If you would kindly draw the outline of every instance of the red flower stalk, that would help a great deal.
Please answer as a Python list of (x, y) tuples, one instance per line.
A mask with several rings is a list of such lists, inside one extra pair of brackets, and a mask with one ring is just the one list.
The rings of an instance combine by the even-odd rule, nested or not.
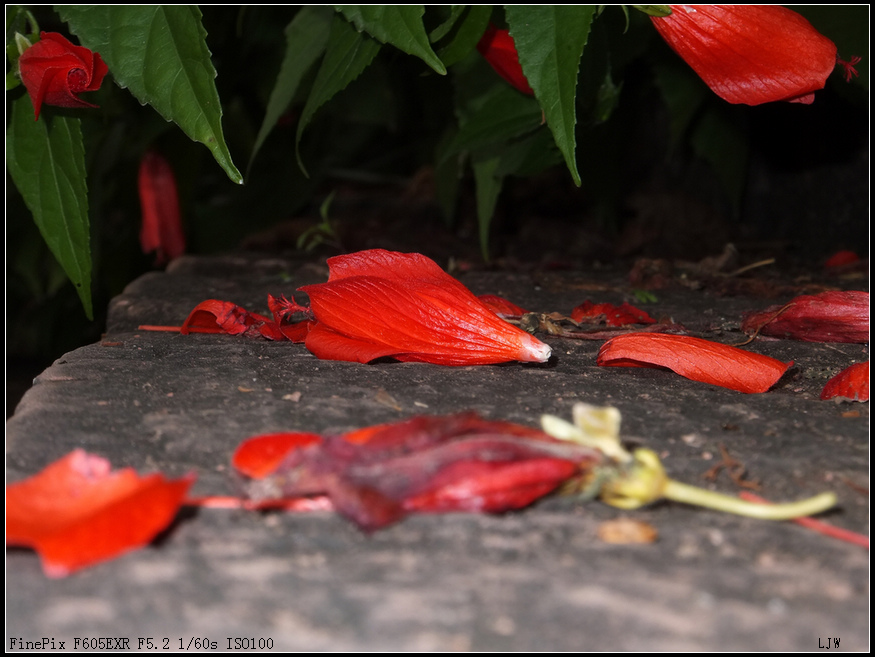
[(821, 393), (820, 398), (824, 400), (836, 398), (865, 402), (869, 400), (869, 361), (855, 364), (843, 370), (828, 381)]
[(82, 100), (77, 94), (98, 90), (109, 69), (99, 55), (84, 47), (74, 45), (61, 34), (42, 31), (40, 41), (25, 50), (19, 58), (19, 68), (21, 79), (31, 98), (37, 121), (43, 103), (55, 106), (74, 108), (88, 107), (93, 108), (97, 106)]
[(507, 422), (483, 420), (471, 412), (443, 417), (417, 417), (398, 423), (369, 427), (335, 438), (303, 433), (275, 434), (245, 440), (234, 455), (233, 464), (242, 473), (253, 478), (249, 486), (257, 505), (269, 505), (265, 495), (284, 500), (328, 494), (335, 509), (366, 530), (375, 530), (403, 518), (408, 513), (461, 511), (500, 512), (524, 507), (603, 460), (599, 452), (568, 441), (557, 441), (539, 430)]
[(795, 12), (780, 6), (748, 5), (671, 5), (672, 15), (665, 17), (651, 17), (653, 24), (665, 40), (696, 72), (715, 93), (730, 103), (754, 105), (781, 100), (808, 104), (814, 101), (814, 91), (822, 89), (836, 65), (837, 51), (835, 44), (815, 30), (807, 20)]
[(686, 378), (746, 393), (761, 393), (771, 389), (793, 363), (784, 363), (773, 358), (750, 352), (731, 346), (694, 337), (653, 333), (633, 333), (612, 338), (601, 347), (597, 359), (597, 365), (604, 366), (650, 367), (666, 367)]
[(491, 22), (477, 45), (478, 51), (501, 77), (515, 88), (523, 93), (530, 95), (535, 95), (522, 71), (513, 39), (508, 30), (498, 29)]
[(159, 473), (140, 478), (131, 468), (111, 473), (108, 460), (76, 450), (29, 479), (6, 486), (6, 544), (33, 547), (40, 555), (45, 573), (50, 577), (63, 577), (74, 571), (147, 544), (173, 520), (193, 480), (193, 476), (169, 482)]
[(784, 306), (772, 306), (760, 312), (747, 315), (742, 324), (742, 331), (751, 334), (758, 332), (770, 336), (814, 342), (865, 343), (869, 341), (869, 293), (861, 291), (833, 291), (812, 295), (801, 295)]
[(186, 246), (185, 236), (182, 229), (180, 208), (176, 180), (171, 166), (163, 156), (154, 151), (147, 151), (140, 162), (138, 184), (142, 215), (140, 238), (143, 253), (156, 252), (156, 265), (162, 265), (171, 260), (184, 254)]
[(327, 259), (330, 273), (328, 282), (299, 288), (310, 297), (310, 310), (316, 321), (307, 334), (305, 345), (317, 357), (330, 360), (342, 360), (366, 363), (381, 357), (391, 357), (402, 361), (454, 365), (490, 364), (511, 361), (546, 362), (551, 354), (550, 347), (524, 331), (502, 320), (458, 281), (446, 273), (433, 261), (419, 254), (405, 254), (375, 249)]

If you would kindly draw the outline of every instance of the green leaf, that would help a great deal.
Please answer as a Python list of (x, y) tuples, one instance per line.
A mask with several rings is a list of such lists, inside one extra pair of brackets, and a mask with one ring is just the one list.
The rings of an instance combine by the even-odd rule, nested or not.
[(749, 156), (749, 141), (746, 123), (746, 108), (724, 104), (711, 103), (696, 123), (691, 135), (691, 143), (696, 154), (708, 161), (715, 170), (733, 205), (735, 212), (739, 210), (747, 177)]
[(581, 184), (575, 157), (576, 87), (581, 55), (587, 42), (596, 7), (591, 5), (537, 6), (506, 6), (506, 15), (511, 34), (514, 39), (523, 71), (542, 108), (557, 145), (562, 153), (576, 185)]
[(292, 101), (304, 76), (326, 49), (333, 13), (325, 7), (308, 6), (303, 8), (288, 25), (285, 30), (286, 46), (285, 56), (267, 106), (266, 113), (254, 145), (249, 164), (251, 166), (263, 142)]
[(49, 248), (75, 286), (87, 317), (93, 319), (91, 288), (91, 261), (85, 157), (80, 120), (57, 115), (49, 119), (45, 112), (38, 122), (33, 120), (34, 112), (29, 96), (24, 95), (12, 102), (11, 118), (7, 132), (7, 167)]
[(422, 20), (425, 6), (419, 5), (353, 5), (336, 7), (350, 22), (354, 23), (358, 32), (365, 31), (380, 42), (390, 44), (411, 55), (418, 57), (439, 74), (446, 74), (445, 66), (431, 48)]
[(296, 154), (299, 166), (306, 173), (299, 151), (300, 140), (304, 130), (318, 109), (360, 75), (373, 60), (379, 51), (381, 46), (379, 42), (366, 35), (357, 32), (351, 24), (335, 15), (332, 21), (327, 49), (299, 121), (296, 136)]
[(454, 33), (450, 42), (438, 50), (438, 54), (445, 66), (449, 67), (463, 59), (474, 49), (481, 38), (489, 22), (493, 8), (488, 5), (475, 5), (470, 7), (465, 15), (454, 27)]
[(199, 9), (191, 5), (80, 5), (57, 7), (57, 11), (84, 46), (99, 53), (107, 64), (117, 84), (128, 89), (141, 103), (151, 105), (162, 117), (177, 124), (192, 140), (205, 144), (232, 181), (242, 184), (243, 178), (234, 165), (222, 131), (222, 109), (215, 83), (216, 72), (212, 64)]
[(536, 101), (514, 89), (509, 85), (502, 81), (488, 88), (484, 93), (467, 104), (460, 112), (460, 130), (441, 153), (442, 159), (463, 151), (468, 151), (502, 143), (535, 130), (541, 125), (541, 115)]
[(448, 35), (455, 25), (457, 21), (467, 9), (465, 5), (454, 5), (449, 8), (450, 10), (448, 15), (444, 22), (439, 25), (428, 34), (429, 41), (433, 43), (439, 41)]
[(710, 97), (711, 92), (702, 80), (686, 67), (673, 64), (658, 64), (654, 66), (656, 84), (669, 111), (672, 148), (676, 148), (705, 100)]
[(481, 249), (484, 260), (489, 261), (489, 229), (498, 199), (502, 188), (504, 177), (497, 174), (501, 160), (500, 156), (493, 156), (482, 159), (475, 159), (472, 164), (476, 189), (476, 201)]

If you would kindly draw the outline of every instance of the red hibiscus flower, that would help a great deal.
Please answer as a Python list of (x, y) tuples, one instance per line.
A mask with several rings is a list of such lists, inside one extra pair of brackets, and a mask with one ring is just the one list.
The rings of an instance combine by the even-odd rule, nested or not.
[(41, 32), (41, 40), (23, 52), (19, 60), (19, 67), (21, 79), (29, 94), (35, 110), (35, 118), (38, 119), (42, 104), (64, 107), (98, 107), (79, 98), (78, 94), (85, 92), (98, 90), (109, 69), (99, 55), (84, 47), (74, 45), (59, 33)]
[(814, 100), (814, 91), (822, 89), (836, 65), (837, 51), (835, 44), (815, 30), (807, 20), (797, 13), (780, 6), (746, 5), (671, 5), (672, 15), (665, 17), (651, 17), (653, 24), (665, 40), (696, 72), (716, 94), (730, 103), (754, 105), (781, 100), (808, 104)]
[(523, 73), (513, 39), (508, 30), (499, 29), (490, 24), (478, 44), (477, 49), (493, 68), (504, 80), (523, 93), (530, 95), (534, 93)]
[(550, 347), (524, 331), (502, 320), (462, 284), (446, 273), (433, 261), (419, 254), (406, 254), (375, 249), (327, 259), (330, 273), (328, 282), (299, 288), (310, 296), (310, 309), (316, 321), (307, 334), (305, 346), (321, 359), (354, 361), (365, 363), (381, 357), (391, 357), (398, 360), (449, 365), (491, 364), (512, 361), (547, 362), (551, 353)]

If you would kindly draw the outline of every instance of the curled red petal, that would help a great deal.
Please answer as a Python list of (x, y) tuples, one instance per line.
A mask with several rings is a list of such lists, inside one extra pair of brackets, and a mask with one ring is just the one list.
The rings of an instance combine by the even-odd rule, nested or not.
[(841, 398), (853, 401), (865, 402), (869, 400), (869, 361), (855, 364), (843, 370), (828, 381), (821, 392), (820, 399), (825, 400), (835, 398)]
[(372, 250), (328, 259), (330, 274), (328, 282), (299, 288), (310, 296), (310, 309), (318, 322), (309, 331), (305, 344), (312, 353), (323, 359), (368, 362), (377, 358), (390, 356), (398, 360), (449, 365), (487, 364), (514, 361), (546, 362), (551, 354), (549, 346), (524, 331), (500, 319), (462, 284), (447, 274), (433, 261), (419, 254), (405, 254), (380, 250)]
[(147, 544), (173, 520), (193, 480), (194, 476), (168, 481), (160, 473), (141, 477), (130, 468), (112, 472), (108, 460), (76, 450), (29, 479), (6, 486), (6, 544), (33, 547), (40, 555), (45, 573), (51, 577), (61, 577), (81, 568), (106, 560)]
[(534, 94), (522, 70), (514, 41), (508, 30), (499, 29), (490, 23), (477, 45), (478, 51), (501, 77), (515, 88), (521, 92), (530, 95)]
[(237, 335), (245, 332), (253, 325), (272, 322), (267, 318), (258, 314), (248, 312), (243, 308), (230, 302), (211, 299), (202, 302), (193, 309), (183, 324), (180, 333), (187, 334), (193, 332), (216, 333), (226, 333), (232, 335)]
[(836, 65), (837, 50), (835, 44), (812, 27), (810, 23), (798, 13), (780, 6), (752, 5), (671, 5), (672, 15), (665, 17), (651, 17), (653, 24), (664, 39), (696, 72), (715, 93), (728, 102), (752, 105), (781, 100), (806, 103), (813, 102), (814, 91), (822, 89)]
[(571, 319), (579, 323), (588, 320), (600, 321), (603, 317), (608, 326), (622, 326), (632, 324), (653, 324), (657, 322), (645, 312), (625, 302), (619, 306), (608, 303), (595, 304), (587, 300), (575, 308), (571, 314)]
[(597, 362), (599, 366), (666, 367), (686, 378), (746, 393), (758, 393), (765, 392), (775, 385), (793, 363), (785, 363), (770, 357), (750, 352), (734, 347), (689, 336), (652, 333), (633, 333), (616, 337), (606, 342), (599, 351)]
[(861, 291), (831, 291), (813, 295), (803, 295), (795, 298), (787, 304), (771, 306), (763, 311), (747, 315), (742, 324), (742, 330), (750, 334), (758, 332), (770, 336), (814, 342), (865, 343), (869, 341), (869, 293)]

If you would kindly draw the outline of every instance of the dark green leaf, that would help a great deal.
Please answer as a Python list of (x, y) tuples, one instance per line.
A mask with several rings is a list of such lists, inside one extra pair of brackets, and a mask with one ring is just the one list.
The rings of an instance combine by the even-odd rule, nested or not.
[(693, 118), (706, 98), (710, 97), (711, 92), (701, 79), (687, 68), (683, 68), (679, 65), (673, 63), (654, 66), (656, 84), (669, 111), (672, 146), (676, 147), (688, 128)]
[(444, 65), (448, 67), (460, 61), (474, 49), (482, 36), (488, 24), (492, 11), (492, 7), (488, 5), (476, 5), (470, 7), (464, 17), (454, 27), (454, 34), (450, 42), (439, 49), (438, 53)]
[(325, 103), (359, 76), (374, 59), (381, 47), (379, 42), (364, 34), (358, 33), (351, 24), (336, 16), (332, 21), (327, 49), (298, 124), (296, 139), (296, 153), (300, 168), (305, 171), (298, 149), (303, 132), (317, 110)]
[(39, 121), (34, 121), (34, 110), (28, 95), (24, 95), (12, 102), (12, 114), (7, 133), (7, 167), (50, 250), (62, 266), (75, 287), (88, 318), (93, 319), (91, 289), (91, 258), (85, 161), (80, 120), (61, 116), (48, 117), (46, 112)]
[(737, 212), (740, 206), (747, 175), (749, 154), (749, 142), (746, 126), (746, 108), (722, 104), (712, 103), (697, 122), (690, 137), (695, 153), (708, 161), (715, 170)]
[(234, 182), (242, 183), (243, 179), (233, 163), (222, 132), (222, 109), (215, 84), (216, 72), (212, 64), (199, 9), (191, 5), (73, 5), (57, 7), (60, 15), (83, 45), (99, 53), (107, 64), (117, 85), (128, 89), (141, 103), (150, 105), (167, 120), (176, 123), (190, 138), (207, 146), (216, 160)]
[(537, 129), (541, 123), (541, 116), (537, 102), (532, 98), (520, 93), (502, 81), (490, 87), (479, 97), (472, 99), (460, 113), (460, 130), (442, 153), (442, 159), (463, 151), (470, 151), (502, 143)]
[(333, 13), (328, 8), (308, 6), (303, 8), (288, 25), (285, 30), (286, 46), (285, 56), (275, 85), (271, 93), (265, 116), (257, 137), (250, 159), (250, 166), (262, 144), (283, 113), (288, 107), (295, 95), (302, 78), (324, 52), (326, 48)]
[(496, 174), (502, 159), (498, 156), (486, 157), (488, 158), (473, 160), (472, 165), (475, 179), (477, 212), (481, 249), (484, 260), (489, 261), (489, 229), (496, 205), (503, 183), (504, 177)]
[(467, 9), (464, 5), (452, 5), (449, 14), (445, 20), (428, 34), (429, 41), (433, 43), (439, 41), (449, 34), (454, 27), (457, 21)]
[(445, 66), (431, 48), (422, 20), (424, 13), (424, 6), (420, 5), (353, 5), (336, 7), (350, 22), (354, 23), (359, 32), (365, 31), (380, 42), (390, 44), (407, 53), (420, 58), (435, 71), (442, 75), (446, 74)]
[(506, 15), (511, 34), (514, 39), (523, 71), (543, 110), (548, 124), (576, 184), (581, 185), (575, 157), (576, 89), (580, 60), (597, 7), (590, 5), (538, 6), (506, 6)]

